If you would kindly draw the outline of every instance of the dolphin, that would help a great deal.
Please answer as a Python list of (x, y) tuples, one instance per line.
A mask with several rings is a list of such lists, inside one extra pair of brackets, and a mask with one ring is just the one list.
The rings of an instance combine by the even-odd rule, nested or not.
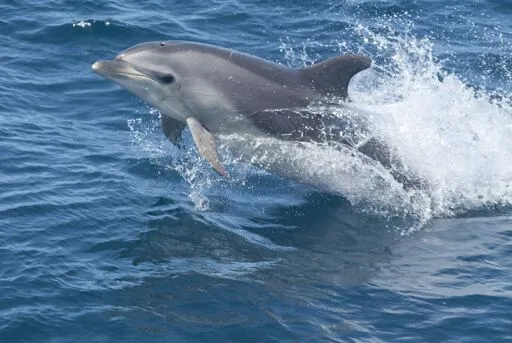
[[(222, 176), (229, 177), (217, 153), (216, 136), (235, 132), (275, 137), (289, 141), (338, 142), (351, 147), (393, 171), (395, 165), (400, 164), (392, 155), (387, 145), (373, 138), (363, 142), (355, 142), (354, 126), (369, 131), (369, 125), (363, 121), (355, 125), (348, 119), (342, 120), (334, 114), (309, 112), (308, 107), (334, 97), (349, 102), (348, 88), (351, 78), (357, 73), (370, 67), (372, 60), (364, 55), (349, 55), (336, 56), (300, 69), (292, 68), (241, 52), (212, 45), (185, 41), (163, 41), (142, 43), (120, 52), (114, 59), (97, 61), (92, 66), (93, 71), (113, 81), (161, 111), (161, 126), (166, 137), (175, 144), (179, 145), (182, 131), (187, 125), (200, 155)], [(409, 183), (407, 177), (394, 173), (395, 178), (404, 183)]]

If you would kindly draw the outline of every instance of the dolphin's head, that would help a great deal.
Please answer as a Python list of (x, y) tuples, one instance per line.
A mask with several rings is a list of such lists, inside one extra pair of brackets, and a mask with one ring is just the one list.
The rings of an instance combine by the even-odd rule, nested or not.
[(183, 101), (183, 97), (180, 91), (181, 76), (179, 67), (182, 61), (176, 58), (176, 54), (169, 50), (166, 43), (151, 42), (138, 45), (121, 52), (112, 60), (104, 60), (95, 62), (92, 66), (93, 71), (113, 81), (158, 109), (163, 112), (177, 119), (183, 119), (190, 115)]

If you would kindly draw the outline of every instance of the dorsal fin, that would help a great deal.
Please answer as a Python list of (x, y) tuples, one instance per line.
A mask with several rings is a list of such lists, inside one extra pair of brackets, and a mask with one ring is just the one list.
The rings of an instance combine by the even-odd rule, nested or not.
[(344, 55), (331, 58), (302, 69), (299, 71), (305, 78), (310, 80), (316, 90), (322, 93), (328, 93), (346, 98), (349, 96), (347, 91), (350, 80), (357, 73), (370, 67), (372, 62), (370, 58), (362, 55)]

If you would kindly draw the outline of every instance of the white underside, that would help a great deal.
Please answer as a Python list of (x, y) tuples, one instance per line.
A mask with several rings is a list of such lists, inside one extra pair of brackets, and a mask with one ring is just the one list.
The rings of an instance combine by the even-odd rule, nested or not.
[(246, 135), (231, 134), (217, 136), (219, 148), (228, 150), (235, 160), (227, 163), (245, 162), (261, 168), (273, 174), (305, 184), (312, 186), (319, 190), (345, 196), (351, 201), (358, 202), (365, 199), (374, 198), (376, 193), (382, 193), (378, 198), (402, 198), (407, 196), (402, 187), (383, 166), (355, 150), (343, 145), (336, 147), (316, 143), (294, 142), (283, 141), (275, 138)]

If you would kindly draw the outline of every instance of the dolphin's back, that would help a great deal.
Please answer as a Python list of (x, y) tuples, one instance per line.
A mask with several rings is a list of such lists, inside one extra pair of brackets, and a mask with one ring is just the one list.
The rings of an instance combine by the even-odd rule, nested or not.
[(227, 60), (241, 68), (268, 80), (286, 87), (307, 88), (313, 89), (322, 94), (328, 93), (331, 95), (346, 98), (347, 94), (348, 85), (352, 77), (359, 72), (368, 68), (371, 66), (371, 59), (365, 56), (359, 55), (345, 55), (333, 57), (304, 68), (296, 69), (248, 54), (207, 44), (189, 42), (171, 41), (166, 43), (166, 48), (173, 52), (182, 51), (195, 51), (199, 53), (212, 55)]
[[(209, 71), (213, 77), (220, 76), (215, 73), (215, 68), (209, 63), (222, 61), (226, 68), (233, 70), (234, 65), (255, 78), (265, 80), (268, 86), (277, 85), (283, 92), (288, 88), (296, 91), (301, 90), (306, 92), (305, 96), (311, 98), (313, 93), (324, 95), (337, 96), (344, 98), (348, 96), (347, 89), (351, 78), (359, 72), (371, 66), (371, 58), (359, 55), (349, 55), (337, 56), (300, 69), (293, 68), (241, 52), (212, 45), (194, 42), (180, 41), (168, 41), (164, 42), (152, 42), (140, 44), (121, 52), (120, 54), (135, 54), (139, 51), (143, 52), (151, 48), (160, 50), (165, 55), (182, 55), (185, 64), (190, 68), (199, 69), (203, 68), (206, 75)], [(205, 56), (210, 58), (208, 63), (204, 64)], [(246, 80), (245, 86), (252, 80)]]

